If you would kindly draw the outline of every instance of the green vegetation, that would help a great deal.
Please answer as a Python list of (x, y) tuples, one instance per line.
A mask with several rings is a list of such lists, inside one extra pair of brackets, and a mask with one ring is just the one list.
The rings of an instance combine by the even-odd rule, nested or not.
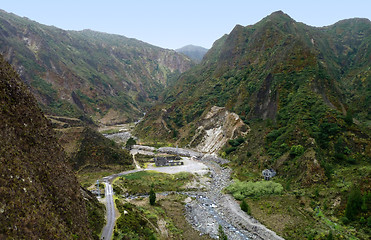
[[(369, 112), (371, 75), (370, 67), (371, 39), (371, 22), (364, 19), (354, 19), (341, 21), (328, 27), (319, 29), (296, 22), (281, 12), (276, 12), (252, 26), (236, 26), (231, 33), (216, 41), (205, 57), (203, 62), (181, 76), (175, 85), (166, 90), (163, 103), (147, 114), (136, 130), (139, 136), (149, 140), (162, 139), (187, 145), (194, 137), (199, 126), (212, 106), (224, 107), (228, 110), (237, 114), (250, 128), (250, 132), (244, 137), (247, 144), (241, 144), (234, 140), (229, 141), (221, 151), (232, 162), (228, 165), (234, 170), (233, 177), (243, 182), (256, 182), (262, 179), (261, 171), (267, 168), (273, 168), (278, 173), (273, 179), (283, 187), (280, 195), (265, 195), (251, 199), (238, 190), (233, 194), (239, 199), (245, 199), (254, 210), (255, 217), (287, 239), (326, 239), (331, 230), (333, 238), (364, 239), (370, 235), (367, 225), (370, 209), (362, 203), (367, 211), (358, 213), (353, 221), (348, 220), (345, 227), (341, 220), (346, 212), (348, 195), (353, 184), (358, 185), (363, 197), (370, 191), (369, 177), (371, 156), (370, 135), (371, 112)], [(314, 208), (319, 205), (326, 217), (314, 217)], [(333, 230), (334, 225), (342, 226), (341, 230)], [(274, 198), (277, 204), (270, 200)], [(274, 219), (288, 219), (279, 221)]]
[(153, 171), (142, 171), (122, 176), (114, 183), (114, 187), (116, 184), (118, 187), (122, 186), (126, 189), (129, 194), (133, 194), (148, 193), (150, 192), (151, 188), (156, 189), (157, 192), (166, 191), (176, 191), (182, 188), (182, 186), (193, 179), (193, 175), (191, 173), (183, 172), (175, 174), (169, 174), (161, 173)]
[(240, 208), (249, 215), (251, 215), (251, 210), (250, 206), (246, 203), (245, 199), (243, 199), (240, 204)]
[(134, 140), (131, 136), (127, 141), (126, 143), (126, 147), (127, 149), (131, 149), (132, 146), (136, 144), (135, 138)]
[(119, 211), (121, 215), (117, 220), (114, 232), (114, 236), (113, 239), (157, 239), (156, 237), (155, 230), (153, 226), (155, 224), (157, 225), (156, 217), (152, 218), (146, 218), (145, 211), (129, 203), (121, 203), (121, 201), (116, 198), (115, 202), (116, 206)]
[(97, 240), (105, 224), (105, 205), (99, 202), (96, 198), (96, 197), (85, 192), (84, 194), (89, 195), (84, 197), (86, 197), (85, 205), (87, 212), (88, 218), (88, 222), (89, 226), (92, 231), (93, 235)]
[(149, 193), (149, 201), (150, 205), (155, 205), (156, 199), (156, 194), (153, 189), (152, 187)]
[(115, 142), (106, 138), (102, 135), (94, 130), (90, 128), (85, 128), (82, 134), (82, 138), (79, 150), (71, 159), (71, 163), (76, 171), (91, 171), (97, 171), (100, 169), (105, 169), (109, 168), (109, 165), (117, 165), (122, 166), (122, 169), (127, 169), (132, 168), (133, 161), (132, 157), (128, 151), (120, 148)]
[(280, 183), (276, 183), (272, 181), (247, 182), (242, 182), (238, 180), (235, 180), (235, 182), (228, 186), (226, 189), (227, 192), (232, 194), (237, 200), (242, 200), (247, 197), (251, 197), (255, 198), (267, 195), (277, 195), (282, 193), (283, 189), (282, 185)]
[(88, 224), (88, 218), (85, 206), (85, 201), (81, 193), (79, 183), (68, 165), (65, 153), (58, 143), (50, 123), (36, 104), (36, 100), (11, 66), (0, 56), (0, 162), (0, 175), (1, 195), (0, 204), (1, 208), (0, 233), (2, 239), (72, 239), (73, 235), (81, 239), (93, 239), (92, 230)]
[(363, 210), (367, 211), (367, 207), (365, 198), (363, 198), (360, 190), (359, 187), (355, 186), (354, 186), (350, 192), (348, 197), (347, 202), (345, 213), (345, 217), (351, 221), (353, 221), (355, 220), (357, 215)]
[(219, 225), (218, 230), (218, 238), (222, 240), (228, 240), (227, 235), (225, 234), (223, 229), (221, 225)]
[[(183, 71), (188, 69), (194, 64), (188, 58), (175, 52), (150, 45), (134, 39), (130, 39), (123, 36), (114, 35), (96, 32), (90, 30), (78, 31), (64, 31), (55, 27), (46, 26), (27, 19), (1, 11), (0, 16), (0, 29), (8, 34), (1, 36), (2, 44), (0, 48), (2, 52), (11, 52), (12, 64), (22, 69), (24, 80), (30, 84), (33, 92), (37, 97), (44, 111), (58, 115), (77, 117), (82, 114), (91, 115), (101, 119), (108, 113), (115, 111), (116, 115), (110, 117), (117, 118), (118, 122), (134, 120), (142, 115), (142, 109), (146, 109), (156, 102), (159, 94), (167, 84), (171, 84)], [(61, 99), (61, 97), (74, 99), (72, 103)], [(25, 38), (29, 41), (32, 45), (27, 45)], [(161, 61), (170, 58), (174, 61)]]

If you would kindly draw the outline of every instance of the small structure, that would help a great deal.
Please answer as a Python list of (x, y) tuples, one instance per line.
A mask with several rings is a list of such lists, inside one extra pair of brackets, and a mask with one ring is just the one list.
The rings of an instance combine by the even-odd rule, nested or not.
[(100, 195), (99, 183), (99, 180), (97, 180), (97, 186), (98, 198), (102, 197)]
[(184, 163), (178, 160), (181, 160), (181, 158), (177, 156), (167, 156), (165, 157), (155, 157), (154, 160), (156, 166), (170, 166), (183, 165)]
[(262, 174), (264, 178), (264, 180), (269, 180), (276, 175), (276, 171), (274, 169), (270, 168), (271, 169), (266, 169), (262, 171)]

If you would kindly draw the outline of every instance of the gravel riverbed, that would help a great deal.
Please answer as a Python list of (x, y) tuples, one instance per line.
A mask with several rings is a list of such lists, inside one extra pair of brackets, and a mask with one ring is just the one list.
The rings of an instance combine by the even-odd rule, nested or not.
[[(162, 148), (157, 152), (172, 154), (178, 154), (187, 158), (185, 166), (161, 167), (156, 167), (151, 170), (169, 173), (175, 173), (181, 171), (187, 171), (188, 168), (193, 170), (189, 172), (196, 172), (200, 171), (204, 174), (208, 174), (211, 179), (209, 181), (205, 181), (202, 187), (202, 191), (180, 192), (176, 192), (179, 194), (184, 194), (188, 196), (185, 206), (185, 214), (187, 221), (201, 234), (209, 234), (213, 239), (218, 239), (218, 233), (219, 225), (222, 226), (223, 230), (229, 239), (240, 240), (250, 239), (267, 240), (282, 240), (283, 238), (279, 236), (274, 232), (268, 229), (258, 221), (241, 210), (239, 204), (230, 195), (222, 193), (222, 190), (231, 183), (230, 177), (231, 173), (231, 169), (221, 166), (229, 161), (209, 154), (198, 153), (192, 150), (177, 148)], [(135, 145), (131, 153), (138, 152), (144, 153), (149, 152), (153, 153), (153, 149), (141, 146)]]

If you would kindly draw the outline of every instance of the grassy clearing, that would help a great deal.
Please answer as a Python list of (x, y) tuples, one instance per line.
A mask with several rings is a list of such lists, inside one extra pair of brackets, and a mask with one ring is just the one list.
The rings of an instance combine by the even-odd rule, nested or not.
[(129, 194), (144, 193), (148, 193), (152, 187), (156, 192), (167, 191), (176, 191), (181, 189), (184, 185), (192, 180), (194, 176), (191, 173), (183, 172), (175, 174), (171, 174), (161, 173), (153, 171), (143, 171), (126, 175), (121, 177), (115, 182), (114, 187), (125, 189)]
[(186, 220), (183, 213), (184, 209), (183, 201), (185, 196), (174, 194), (172, 194), (165, 197), (161, 196), (154, 206), (151, 206), (147, 198), (132, 200), (129, 202), (123, 199), (119, 198), (116, 202), (121, 215), (117, 222), (114, 233), (114, 239), (193, 239), (210, 240), (211, 238), (207, 236), (199, 236), (199, 232), (193, 229)]

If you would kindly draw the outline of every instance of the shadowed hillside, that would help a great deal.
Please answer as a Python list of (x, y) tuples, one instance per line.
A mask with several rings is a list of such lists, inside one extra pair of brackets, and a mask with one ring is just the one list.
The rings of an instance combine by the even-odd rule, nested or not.
[(38, 107), (34, 98), (8, 63), (6, 63), (1, 55), (0, 60), (0, 180), (0, 239), (92, 239), (91, 232), (88, 227), (87, 214), (83, 197), (80, 192), (80, 187), (67, 161), (63, 152), (57, 143), (50, 125)]

